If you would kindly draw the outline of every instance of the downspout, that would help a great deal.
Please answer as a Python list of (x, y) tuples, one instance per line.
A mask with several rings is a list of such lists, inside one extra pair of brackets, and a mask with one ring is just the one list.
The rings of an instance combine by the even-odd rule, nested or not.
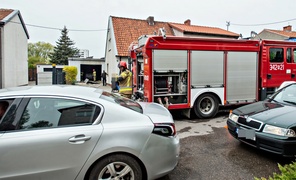
[[(121, 56), (119, 56), (119, 62), (117, 63), (120, 63), (122, 59), (121, 60)], [(118, 65), (119, 73), (120, 76), (121, 72), (119, 67)]]
[(4, 88), (3, 87), (3, 83), (2, 80), (3, 78), (2, 73), (3, 75), (3, 71), (2, 68), (3, 70), (2, 64), (3, 66), (3, 61), (2, 63), (3, 57), (2, 58), (3, 51), (2, 53), (3, 49), (3, 46), (2, 48), (3, 43), (2, 41), (3, 37), (2, 39), (3, 35), (2, 37), (3, 31), (3, 27), (5, 23), (0, 21), (0, 89)]

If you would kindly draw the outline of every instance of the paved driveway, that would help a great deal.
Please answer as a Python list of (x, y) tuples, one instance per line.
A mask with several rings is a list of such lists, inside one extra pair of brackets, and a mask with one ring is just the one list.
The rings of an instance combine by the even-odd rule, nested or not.
[(216, 118), (204, 120), (190, 120), (177, 118), (176, 125), (180, 138), (181, 147), (180, 160), (176, 169), (167, 176), (158, 180), (215, 180), (219, 179), (236, 180), (250, 180), (255, 178), (253, 177), (264, 177), (268, 178), (274, 172), (279, 172), (277, 165), (278, 162), (283, 165), (291, 162), (291, 159), (287, 159), (273, 154), (267, 153), (245, 145), (233, 138), (228, 132), (226, 128), (227, 113), (219, 114)]

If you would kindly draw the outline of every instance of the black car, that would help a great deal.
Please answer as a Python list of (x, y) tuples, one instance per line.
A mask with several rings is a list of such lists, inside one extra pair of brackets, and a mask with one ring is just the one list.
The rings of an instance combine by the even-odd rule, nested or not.
[(296, 83), (293, 83), (279, 90), (272, 96), (264, 101), (258, 102), (241, 107), (234, 110), (230, 114), (228, 120), (227, 119), (228, 130), (231, 135), (242, 142), (260, 149), (285, 156), (296, 156), (296, 87)]

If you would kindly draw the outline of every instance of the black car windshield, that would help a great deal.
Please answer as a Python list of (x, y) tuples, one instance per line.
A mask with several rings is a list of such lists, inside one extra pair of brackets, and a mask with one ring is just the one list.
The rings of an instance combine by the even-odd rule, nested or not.
[(293, 85), (290, 85), (286, 87), (281, 90), (276, 94), (275, 93), (275, 97), (274, 95), (271, 100), (276, 101), (282, 103), (286, 103), (294, 105), (296, 105), (296, 84), (291, 84)]
[(143, 110), (140, 104), (134, 101), (129, 99), (113, 93), (108, 93), (110, 92), (103, 91), (101, 96), (99, 97), (110, 102), (112, 102), (120, 105), (135, 111), (141, 113), (143, 113)]

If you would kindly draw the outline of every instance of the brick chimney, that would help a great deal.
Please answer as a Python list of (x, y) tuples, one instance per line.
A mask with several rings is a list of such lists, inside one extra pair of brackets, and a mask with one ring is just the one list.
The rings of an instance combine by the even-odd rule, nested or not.
[(191, 21), (192, 20), (188, 19), (185, 21), (184, 22), (185, 25), (189, 25), (190, 27), (191, 23)]
[(147, 19), (148, 24), (151, 26), (155, 25), (154, 24), (154, 17), (153, 16), (149, 16)]
[(292, 31), (292, 26), (290, 25), (283, 27), (283, 31), (290, 32), (288, 31)]

